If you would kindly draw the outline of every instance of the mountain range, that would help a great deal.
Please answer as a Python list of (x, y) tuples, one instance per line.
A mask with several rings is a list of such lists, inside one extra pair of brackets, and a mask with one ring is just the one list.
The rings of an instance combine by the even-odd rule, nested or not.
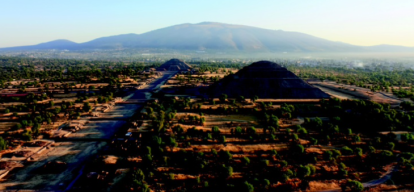
[(272, 30), (240, 25), (235, 25), (211, 22), (204, 22), (196, 24), (182, 24), (159, 29), (141, 34), (125, 34), (100, 38), (90, 41), (82, 43), (77, 43), (67, 40), (57, 40), (30, 46), (25, 46), (2, 48), (0, 50), (12, 51), (29, 50), (43, 50), (54, 49), (65, 50), (118, 49), (140, 49), (144, 48), (163, 49), (206, 51), (210, 50), (215, 51), (254, 52), (414, 52), (414, 47), (395, 46), (391, 45), (365, 46), (358, 46), (339, 42), (331, 41), (306, 34), (297, 32), (291, 32), (279, 30)]

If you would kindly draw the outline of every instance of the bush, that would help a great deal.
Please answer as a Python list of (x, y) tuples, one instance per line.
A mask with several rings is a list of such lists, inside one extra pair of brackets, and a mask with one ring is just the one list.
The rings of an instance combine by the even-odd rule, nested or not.
[(263, 167), (267, 167), (269, 164), (269, 160), (261, 160), (261, 163)]
[(311, 174), (312, 175), (316, 174), (316, 167), (314, 165), (310, 164), (307, 166), (310, 168)]
[(212, 133), (215, 134), (220, 134), (220, 131), (218, 126), (214, 126), (213, 128), (212, 126)]
[(387, 144), (387, 148), (392, 151), (393, 149), (394, 151), (395, 146), (396, 145), (392, 142), (388, 142)]
[(231, 177), (233, 173), (233, 168), (230, 166), (225, 166), (224, 164), (222, 165), (224, 169), (223, 174), (225, 178)]
[(300, 134), (308, 134), (308, 132), (305, 128), (301, 127), (303, 128), (300, 128), (296, 131)]
[(26, 131), (26, 132), (23, 133), (21, 138), (23, 139), (21, 140), (30, 141), (32, 140), (32, 137), (31, 132)]
[(224, 161), (228, 161), (232, 160), (232, 154), (228, 151), (221, 151), (220, 155), (220, 159), (221, 157)]
[(362, 149), (358, 147), (358, 148), (355, 149), (355, 154), (360, 157), (362, 157), (363, 153), (363, 150)]
[(253, 192), (254, 190), (254, 186), (246, 181), (243, 183), (242, 189), (244, 189), (241, 191), (248, 192)]
[(255, 127), (251, 127), (247, 129), (247, 133), (252, 135), (256, 134), (256, 128)]
[(313, 145), (317, 145), (318, 141), (318, 140), (312, 137), (311, 139), (310, 137), (310, 143)]
[(342, 154), (349, 155), (353, 154), (353, 150), (350, 148), (346, 146), (342, 147), (341, 150)]
[(283, 160), (281, 161), (280, 162), (280, 166), (283, 167), (287, 167), (288, 163), (287, 161)]
[(323, 155), (326, 160), (332, 160), (333, 159), (333, 155), (332, 151), (325, 151)]
[(222, 143), (226, 143), (226, 137), (223, 135), (222, 134), (219, 138), (219, 142)]
[(341, 185), (342, 191), (347, 191), (347, 189), (350, 189), (350, 191), (355, 192), (359, 192), (364, 190), (363, 184), (358, 181), (354, 180), (348, 180), (342, 187)]
[(348, 175), (348, 171), (344, 169), (340, 169), (338, 172), (338, 174), (342, 176), (342, 177), (346, 177)]
[(334, 159), (335, 158), (337, 158), (341, 156), (342, 154), (339, 150), (333, 149), (332, 151)]
[(15, 129), (18, 130), (22, 128), (22, 124), (20, 123), (19, 123), (15, 125)]
[(375, 153), (376, 151), (376, 150), (373, 146), (369, 146), (369, 153)]
[(0, 151), (6, 149), (7, 147), (7, 141), (5, 140), (1, 137), (0, 138)]
[(241, 160), (243, 164), (248, 165), (250, 163), (250, 159), (248, 157), (244, 156)]
[(292, 148), (292, 151), (295, 153), (303, 154), (304, 153), (304, 149), (305, 149), (302, 145), (298, 144), (296, 146), (295, 144)]
[(311, 173), (310, 167), (308, 166), (303, 166), (301, 165), (297, 170), (297, 175), (298, 177), (303, 179), (304, 178), (310, 175)]

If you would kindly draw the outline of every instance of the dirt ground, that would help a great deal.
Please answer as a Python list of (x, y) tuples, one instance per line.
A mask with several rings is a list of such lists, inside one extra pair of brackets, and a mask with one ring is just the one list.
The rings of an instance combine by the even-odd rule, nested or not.
[(335, 82), (326, 81), (324, 82), (311, 82), (313, 85), (317, 87), (322, 89), (327, 93), (335, 97), (337, 97), (341, 99), (365, 99), (373, 101), (380, 103), (388, 103), (392, 105), (397, 105), (402, 102), (402, 100), (398, 98), (391, 93), (381, 92), (372, 92), (370, 89), (358, 87), (354, 85), (339, 84)]
[(11, 130), (9, 129), (17, 124), (17, 122), (16, 122), (0, 122), (0, 132), (5, 132), (3, 131)]
[(323, 182), (315, 181), (311, 181), (310, 183), (309, 181), (310, 191), (318, 191), (332, 189), (336, 189), (341, 187), (336, 183), (334, 182)]
[(183, 149), (184, 150), (192, 150), (195, 148), (202, 152), (209, 152), (213, 149), (218, 150), (216, 151), (224, 150), (228, 151), (232, 153), (251, 153), (257, 151), (264, 150), (262, 151), (274, 150), (278, 150), (287, 149), (287, 144), (259, 144), (245, 145), (225, 144), (227, 145), (219, 144), (215, 144), (211, 145), (192, 145), (191, 147), (185, 148), (175, 147), (172, 151), (177, 152)]

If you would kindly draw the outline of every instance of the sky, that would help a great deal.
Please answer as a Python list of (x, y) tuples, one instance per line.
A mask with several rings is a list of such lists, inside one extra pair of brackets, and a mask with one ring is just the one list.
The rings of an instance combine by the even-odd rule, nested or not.
[(141, 34), (153, 30), (183, 23), (217, 22), (244, 25), (276, 30), (295, 31), (334, 41), (338, 41), (351, 44), (367, 46), (383, 44), (399, 45), (414, 47), (414, 0), (408, 0), (291, 0), (86, 0), (0, 0), (0, 47), (8, 47), (26, 45), (31, 45), (58, 39), (67, 39), (79, 43), (89, 41), (100, 37), (131, 33)]

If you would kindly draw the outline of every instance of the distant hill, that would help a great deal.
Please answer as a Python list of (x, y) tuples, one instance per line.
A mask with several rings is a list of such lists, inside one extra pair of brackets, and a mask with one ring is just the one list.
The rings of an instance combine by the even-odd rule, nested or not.
[(385, 45), (373, 46), (357, 46), (344, 43), (331, 41), (309, 35), (303, 33), (278, 30), (271, 30), (254, 27), (210, 22), (205, 22), (196, 24), (181, 24), (160, 29), (141, 34), (126, 34), (99, 38), (85, 43), (76, 43), (66, 40), (58, 40), (37, 45), (7, 48), (1, 50), (25, 50), (48, 49), (65, 49), (74, 50), (97, 49), (113, 49), (122, 48), (126, 49), (139, 48), (153, 48), (183, 50), (207, 50), (230, 51), (283, 52), (379, 52), (414, 52), (414, 48), (409, 47)]
[(35, 45), (26, 46), (12, 47), (8, 48), (4, 48), (2, 49), (13, 50), (26, 50), (45, 49), (75, 49), (79, 47), (79, 44), (76, 43), (68, 40), (63, 40), (56, 40), (48, 42)]

